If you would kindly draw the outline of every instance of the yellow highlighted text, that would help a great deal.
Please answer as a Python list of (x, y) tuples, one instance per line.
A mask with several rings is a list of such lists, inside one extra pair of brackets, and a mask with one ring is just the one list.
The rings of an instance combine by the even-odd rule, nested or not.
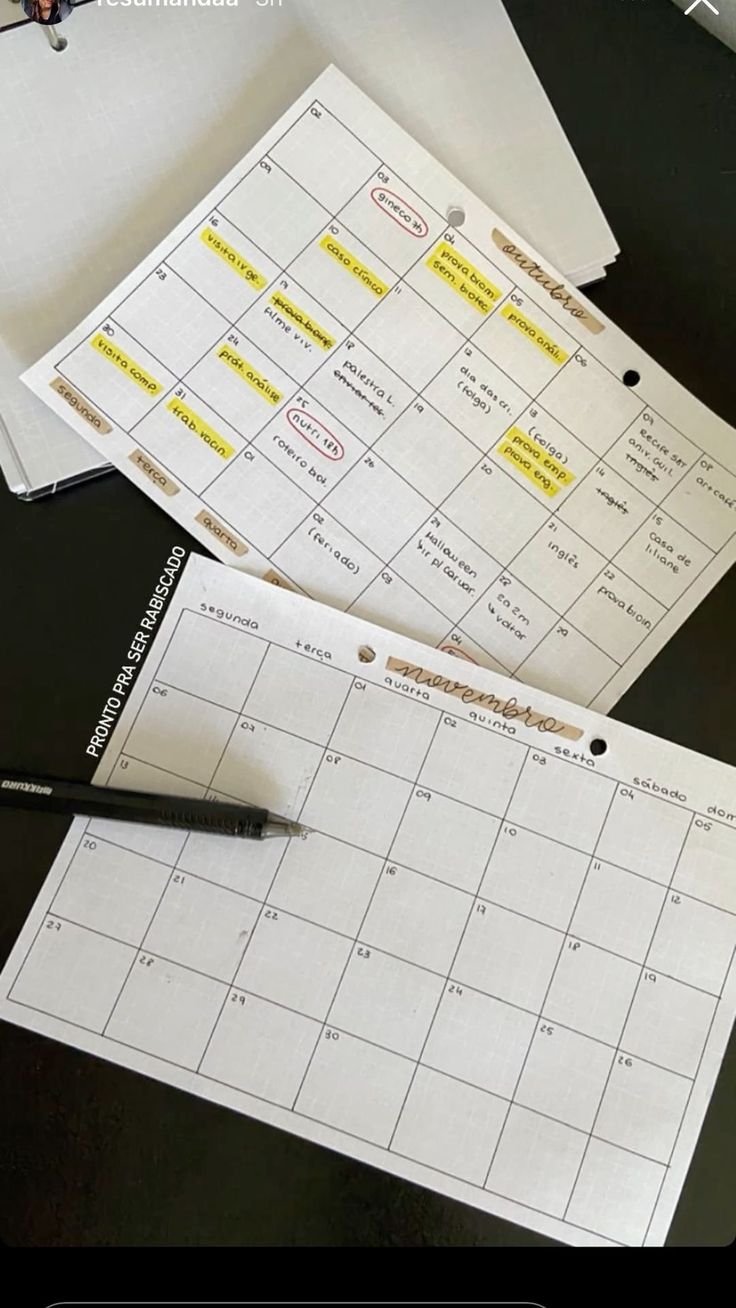
[(320, 247), (367, 287), (378, 299), (388, 293), (389, 287), (381, 279), (362, 263), (330, 234), (325, 234), (319, 242)]
[(497, 452), (514, 466), (516, 470), (537, 486), (547, 497), (554, 497), (559, 491), (559, 485), (554, 484), (550, 476), (528, 455), (523, 453), (519, 447), (514, 445), (511, 441), (504, 439), (497, 448)]
[(500, 311), (501, 316), (505, 319), (530, 341), (557, 364), (561, 365), (568, 360), (569, 354), (558, 345), (512, 303), (507, 303)]
[(526, 433), (516, 427), (512, 427), (496, 448), (496, 452), (513, 465), (517, 471), (527, 478), (548, 497), (554, 497), (560, 489), (571, 484), (575, 480), (575, 476)]
[(200, 439), (223, 459), (229, 459), (235, 452), (234, 447), (226, 441), (195, 412), (179, 399), (171, 398), (165, 407)]
[(217, 357), (226, 364), (263, 397), (271, 405), (277, 405), (283, 397), (281, 392), (265, 377), (261, 374), (229, 345), (223, 344), (217, 348)]
[(207, 248), (211, 250), (221, 258), (230, 268), (251, 285), (260, 290), (266, 286), (268, 279), (252, 265), (215, 231), (209, 225), (200, 234), (200, 238)]
[(483, 315), (487, 314), (501, 295), (501, 291), (474, 265), (462, 257), (449, 242), (443, 241), (430, 253), (425, 264), (450, 287)]
[(115, 344), (114, 340), (99, 331), (91, 340), (92, 347), (103, 355), (121, 371), (131, 378), (138, 386), (151, 396), (159, 394), (163, 389), (162, 385), (142, 368), (129, 356)]
[(517, 427), (512, 427), (507, 434), (503, 443), (510, 443), (514, 448), (533, 460), (550, 475), (559, 486), (569, 486), (575, 479), (575, 474), (571, 473), (568, 469), (533, 440), (528, 434)]
[(287, 299), (279, 290), (270, 296), (270, 303), (302, 333), (316, 343), (323, 351), (329, 351), (335, 344), (335, 340), (304, 311)]

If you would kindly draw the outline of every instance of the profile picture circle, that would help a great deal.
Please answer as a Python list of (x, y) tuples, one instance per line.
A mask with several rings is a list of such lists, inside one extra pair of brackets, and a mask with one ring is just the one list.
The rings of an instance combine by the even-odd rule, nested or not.
[(33, 21), (42, 25), (55, 25), (64, 21), (72, 12), (72, 6), (68, 0), (21, 0), (22, 7), (27, 17)]

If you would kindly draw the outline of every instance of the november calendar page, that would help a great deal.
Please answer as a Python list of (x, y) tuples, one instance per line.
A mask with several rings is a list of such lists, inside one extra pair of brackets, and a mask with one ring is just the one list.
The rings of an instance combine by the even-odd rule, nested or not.
[(128, 790), (258, 804), (301, 824), (295, 837), (262, 841), (98, 819), (76, 819), (0, 980), (2, 1016), (577, 1247), (663, 1244), (733, 1020), (736, 940), (734, 770), (404, 638), (195, 556), (184, 569), (143, 669), (112, 730), (100, 723), (87, 750), (100, 760), (95, 782)]

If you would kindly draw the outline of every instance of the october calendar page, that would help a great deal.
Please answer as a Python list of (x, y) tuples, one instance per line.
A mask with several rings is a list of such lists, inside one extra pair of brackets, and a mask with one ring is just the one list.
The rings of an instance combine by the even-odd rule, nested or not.
[(736, 439), (733, 430), (695, 400), (333, 67), (322, 75), (232, 172), (80, 326), (24, 375), (28, 385), (222, 560), (505, 674), (606, 712), (736, 557)]
[(76, 819), (0, 978), (0, 1013), (8, 1019), (568, 1243), (641, 1246), (664, 1243), (732, 1025), (736, 992), (736, 788), (734, 770), (364, 622), (195, 556), (189, 562), (95, 776), (98, 784), (262, 804), (304, 825), (302, 837), (258, 842), (108, 821)]

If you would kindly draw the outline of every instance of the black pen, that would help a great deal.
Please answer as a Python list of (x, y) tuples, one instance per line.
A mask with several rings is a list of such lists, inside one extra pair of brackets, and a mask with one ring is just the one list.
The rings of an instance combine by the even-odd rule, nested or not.
[(161, 795), (109, 788), (0, 771), (0, 807), (51, 812), (66, 815), (78, 815), (173, 827), (258, 840), (271, 837), (288, 837), (301, 834), (304, 829), (297, 823), (274, 815), (264, 808), (171, 795)]

